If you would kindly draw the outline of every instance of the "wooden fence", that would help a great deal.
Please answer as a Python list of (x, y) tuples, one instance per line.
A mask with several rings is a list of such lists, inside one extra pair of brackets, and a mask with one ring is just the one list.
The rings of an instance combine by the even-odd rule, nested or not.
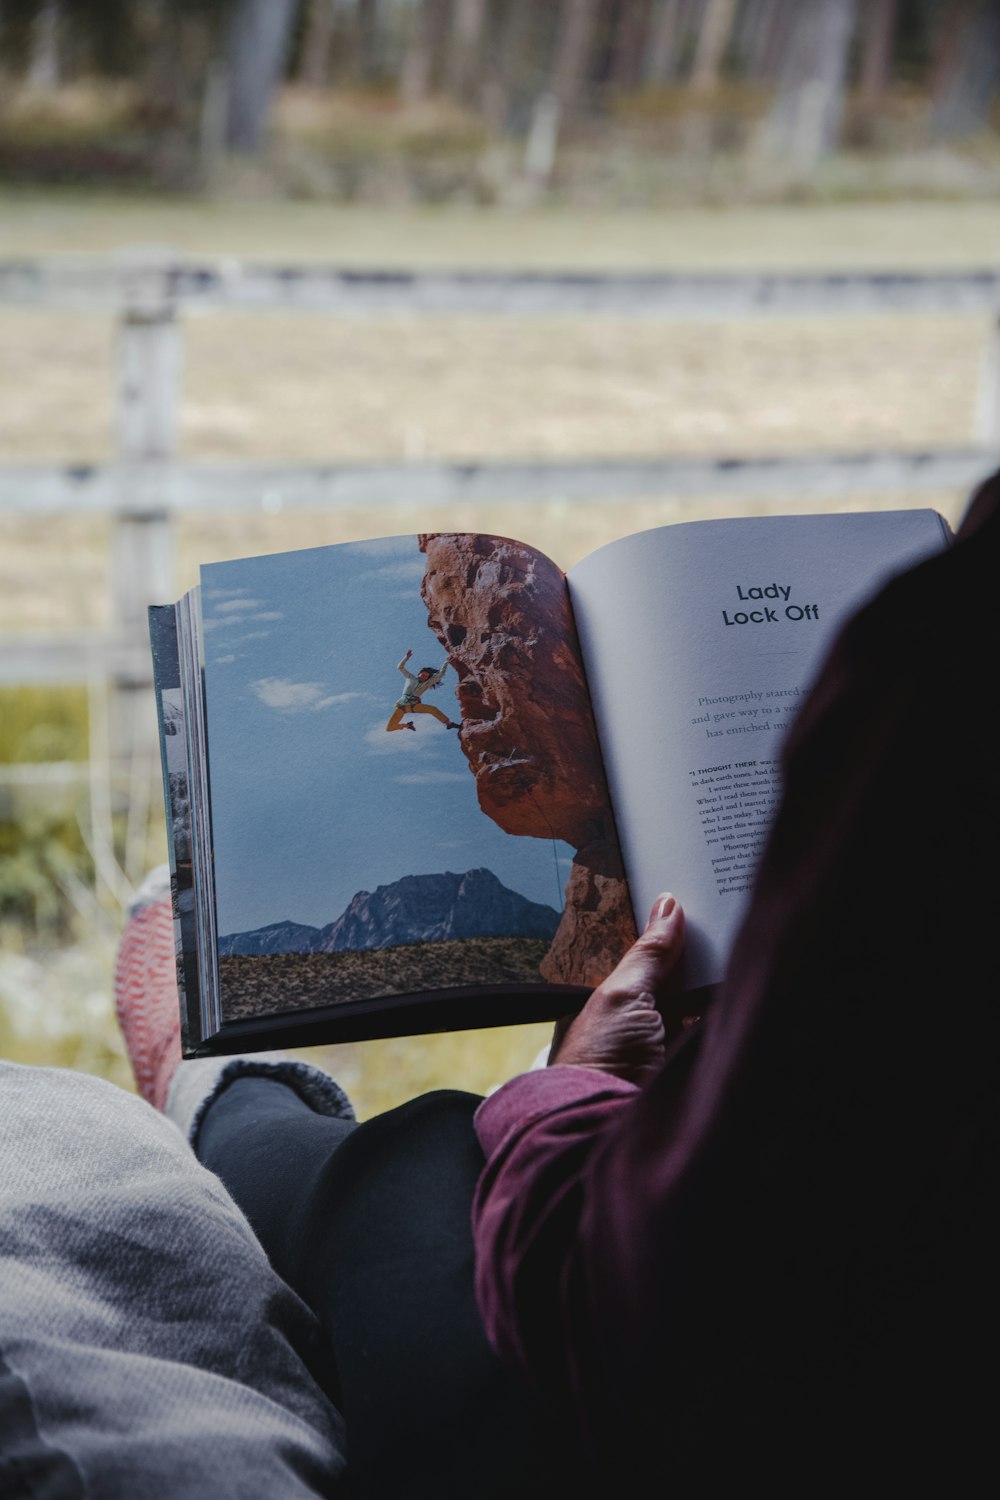
[[(1000, 269), (949, 273), (691, 274), (583, 274), (353, 270), (319, 265), (257, 265), (232, 262), (188, 263), (160, 251), (105, 258), (0, 263), (0, 305), (114, 312), (119, 321), (115, 461), (105, 465), (0, 465), (0, 509), (37, 515), (99, 511), (112, 515), (112, 628), (108, 632), (0, 637), (0, 683), (104, 680), (113, 684), (124, 707), (118, 748), (135, 744), (136, 730), (126, 706), (148, 696), (150, 674), (145, 622), (146, 603), (172, 598), (170, 528), (173, 514), (217, 507), (376, 506), (405, 496), (415, 502), (694, 495), (784, 493), (793, 498), (875, 491), (968, 490), (995, 464), (1000, 446)], [(662, 320), (903, 314), (950, 311), (983, 315), (985, 352), (974, 433), (962, 447), (760, 457), (445, 461), (415, 461), (398, 464), (188, 464), (177, 457), (183, 311), (202, 308), (300, 310), (308, 314), (373, 318), (386, 314), (627, 317)]]

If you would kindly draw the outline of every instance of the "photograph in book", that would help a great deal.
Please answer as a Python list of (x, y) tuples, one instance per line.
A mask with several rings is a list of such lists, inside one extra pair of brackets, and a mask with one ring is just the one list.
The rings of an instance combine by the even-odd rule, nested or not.
[(602, 977), (634, 933), (604, 778), (562, 572), (530, 547), (490, 536), (425, 535), (347, 544), (209, 565), (201, 569), (201, 603), (219, 985), (224, 1021), (427, 991), (533, 984), (587, 985)]

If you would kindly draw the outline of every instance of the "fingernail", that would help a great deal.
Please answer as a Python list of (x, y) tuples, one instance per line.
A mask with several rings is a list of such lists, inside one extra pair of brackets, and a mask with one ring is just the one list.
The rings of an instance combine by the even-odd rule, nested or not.
[(664, 920), (670, 916), (676, 905), (675, 897), (670, 893), (663, 893), (655, 900), (647, 926), (654, 922)]

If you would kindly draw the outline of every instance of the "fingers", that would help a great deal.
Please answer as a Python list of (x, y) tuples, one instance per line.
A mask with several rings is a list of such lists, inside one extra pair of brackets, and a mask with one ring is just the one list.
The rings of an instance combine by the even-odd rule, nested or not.
[(666, 1029), (658, 1005), (668, 992), (683, 945), (684, 922), (682, 909), (669, 893), (657, 898), (646, 929), (609, 977), (595, 989), (577, 1016), (557, 1022), (548, 1062), (597, 1069), (640, 1084), (658, 1073), (665, 1056)]
[(684, 935), (684, 911), (671, 893), (662, 893), (654, 903), (646, 928), (612, 972), (594, 992), (609, 1001), (619, 1004), (642, 995), (650, 995), (657, 1003), (668, 994), (683, 949)]

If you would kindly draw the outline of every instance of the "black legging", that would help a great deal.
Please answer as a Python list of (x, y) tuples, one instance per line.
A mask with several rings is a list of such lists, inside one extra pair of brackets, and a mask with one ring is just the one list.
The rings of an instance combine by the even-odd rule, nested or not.
[(470, 1207), (483, 1157), (471, 1122), (479, 1097), (451, 1090), (425, 1095), (360, 1125), (314, 1113), (289, 1085), (253, 1075), (235, 1080), (208, 1109), (195, 1146), (200, 1161), (219, 1176), (252, 1225), (276, 1270), (316, 1313), (333, 1355), (333, 1367), (319, 1359), (317, 1374), (345, 1416), (351, 1495), (397, 1499), (426, 1495), (443, 1500), (559, 1494), (569, 1464), (556, 1464), (553, 1425), (516, 1376), (506, 1370), (487, 1344), (474, 1300)]

